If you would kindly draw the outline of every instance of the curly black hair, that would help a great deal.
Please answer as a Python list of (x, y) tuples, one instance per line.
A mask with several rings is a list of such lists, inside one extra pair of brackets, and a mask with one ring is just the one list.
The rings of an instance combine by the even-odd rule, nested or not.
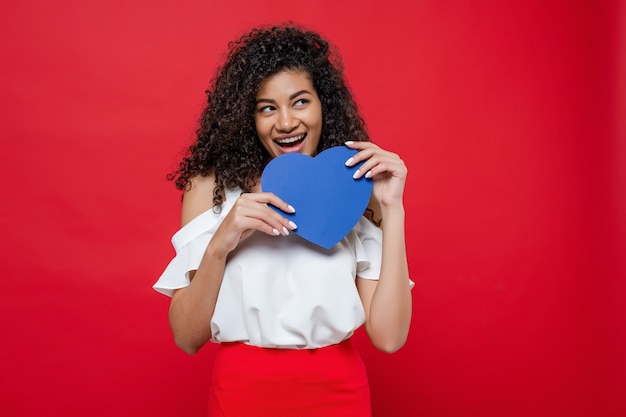
[(219, 67), (207, 93), (208, 100), (200, 117), (196, 141), (189, 149), (176, 171), (168, 176), (181, 191), (190, 187), (190, 179), (197, 175), (206, 176), (213, 173), (216, 185), (213, 194), (213, 201), (216, 206), (221, 206), (223, 190), (238, 187), (245, 192), (249, 191), (271, 158), (257, 136), (254, 119), (256, 95), (261, 84), (266, 78), (285, 70), (305, 71), (311, 78), (322, 105), (322, 131), (317, 152), (342, 144), (346, 141), (370, 141), (363, 119), (344, 78), (342, 61), (338, 50), (317, 33), (288, 23), (275, 26), (255, 28), (229, 44), (229, 49), (224, 64)]

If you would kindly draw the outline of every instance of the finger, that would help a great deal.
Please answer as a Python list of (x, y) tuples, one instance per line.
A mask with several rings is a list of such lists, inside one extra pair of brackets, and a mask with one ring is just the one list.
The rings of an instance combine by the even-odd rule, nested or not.
[(382, 157), (398, 157), (397, 155), (391, 152), (385, 150), (372, 143), (362, 142), (353, 142), (356, 144), (358, 143), (359, 149), (353, 148), (359, 151), (345, 162), (346, 166), (353, 166), (358, 164), (363, 161), (367, 160), (374, 157), (378, 155)]
[(356, 166), (359, 164), (361, 164), (355, 172), (353, 176), (355, 179), (360, 178), (368, 172), (374, 167), (379, 164), (384, 160), (385, 156), (385, 151), (383, 151), (379, 148), (369, 148), (371, 149), (362, 150), (346, 161), (346, 166)]
[(250, 218), (250, 229), (254, 229), (271, 236), (285, 236), (289, 235), (289, 230), (284, 226), (278, 223), (274, 224), (271, 222), (260, 219), (256, 219)]
[[(267, 202), (285, 205), (280, 199), (271, 193), (266, 193), (266, 195), (258, 195), (242, 196), (241, 201), (236, 203), (237, 209), (237, 215), (243, 218), (255, 219), (252, 223), (248, 223), (249, 226), (269, 234), (277, 234), (288, 235), (290, 230), (294, 230), (298, 227), (294, 222), (289, 220), (273, 209), (269, 207)], [(260, 221), (266, 225), (261, 226), (257, 221)]]
[(269, 207), (271, 205), (286, 213), (292, 214), (295, 213), (295, 208), (271, 192), (263, 192), (250, 194), (249, 199), (255, 200), (255, 204), (260, 204), (256, 207), (262, 210), (257, 217), (266, 220), (279, 230), (284, 235), (289, 234), (288, 230), (294, 230), (298, 227), (295, 223)]
[(362, 177), (371, 178), (379, 174), (387, 172), (394, 177), (402, 177), (406, 176), (406, 168), (403, 161), (395, 154), (388, 153), (381, 155), (376, 155), (370, 158), (364, 163), (359, 168), (355, 173), (354, 177), (357, 179)]
[(344, 143), (348, 148), (357, 150), (366, 149), (372, 147), (378, 147), (378, 146), (371, 142), (367, 141), (348, 141)]
[(250, 193), (242, 194), (242, 197), (246, 196), (245, 197), (250, 200), (256, 201), (261, 203), (270, 204), (275, 207), (286, 213), (290, 213), (291, 214), (295, 213), (295, 208), (271, 192), (261, 192), (259, 193)]

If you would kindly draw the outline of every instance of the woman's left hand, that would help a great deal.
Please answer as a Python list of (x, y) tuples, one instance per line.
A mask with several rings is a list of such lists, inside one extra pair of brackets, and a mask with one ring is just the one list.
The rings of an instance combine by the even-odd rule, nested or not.
[(402, 200), (407, 173), (407, 169), (402, 159), (396, 154), (382, 149), (376, 145), (370, 142), (346, 142), (346, 147), (360, 151), (346, 162), (346, 166), (353, 166), (362, 161), (365, 161), (361, 167), (355, 172), (354, 179), (364, 177), (373, 179), (373, 188), (372, 193), (375, 198), (382, 206), (389, 207), (398, 205), (402, 206)]

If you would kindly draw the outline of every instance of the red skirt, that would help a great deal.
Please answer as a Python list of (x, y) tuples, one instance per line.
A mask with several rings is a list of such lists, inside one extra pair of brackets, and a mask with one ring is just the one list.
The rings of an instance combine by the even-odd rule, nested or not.
[(323, 348), (299, 350), (258, 348), (239, 343), (222, 343), (216, 356), (209, 399), (209, 417), (216, 417), (367, 417), (371, 417), (370, 394), (366, 372), (362, 359), (350, 339), (339, 344)]

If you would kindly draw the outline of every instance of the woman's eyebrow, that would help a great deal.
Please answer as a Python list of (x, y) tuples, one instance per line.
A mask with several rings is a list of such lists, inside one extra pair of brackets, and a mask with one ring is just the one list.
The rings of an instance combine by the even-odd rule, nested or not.
[[(307, 94), (312, 95), (312, 93), (308, 90), (304, 89), (290, 95), (288, 100), (292, 100), (297, 97), (303, 94)], [(263, 103), (268, 103), (272, 104), (276, 103), (276, 100), (267, 98), (259, 98), (257, 99), (256, 100), (256, 104)]]
[[(310, 94), (312, 93), (308, 90), (301, 90), (296, 92), (289, 96), (289, 100), (292, 100), (302, 94)], [(269, 98), (257, 98), (256, 101), (258, 103), (276, 103), (276, 100)]]
[(289, 96), (290, 100), (291, 100), (298, 96), (302, 94), (311, 94), (308, 90), (304, 89), (297, 92)]

